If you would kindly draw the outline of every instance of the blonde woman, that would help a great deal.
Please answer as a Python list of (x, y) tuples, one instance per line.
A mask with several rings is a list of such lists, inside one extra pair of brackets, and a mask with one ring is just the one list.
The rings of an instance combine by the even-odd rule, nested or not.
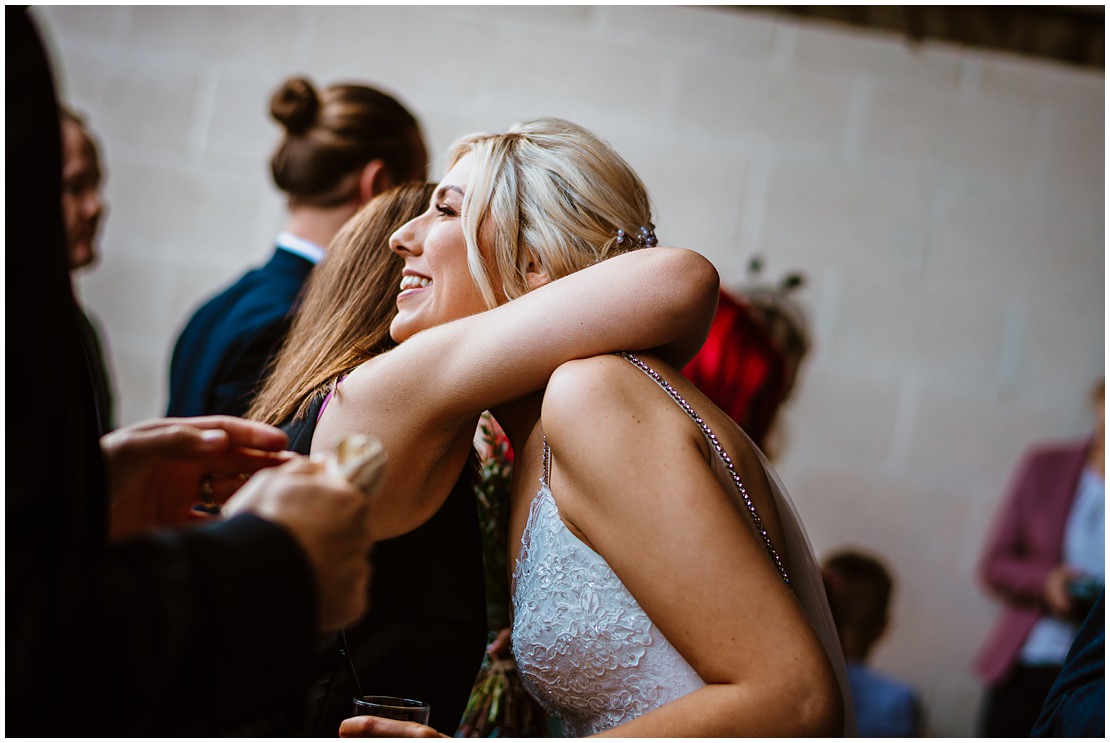
[[(406, 262), (391, 333), (401, 345), (352, 371), (320, 417), (311, 449), (326, 451), (353, 430), (381, 437), (391, 458), (385, 486), (374, 505), (379, 537), (408, 531), (433, 514), (463, 465), (479, 412), (489, 407), (509, 436), (515, 453), (509, 542), (514, 573), (513, 652), (529, 690), (576, 735), (832, 735), (855, 730), (845, 706), (843, 665), (817, 568), (799, 523), (761, 455), (737, 426), (676, 372), (701, 343), (715, 304), (717, 277), (710, 264), (686, 250), (656, 248), (647, 193), (638, 177), (610, 147), (580, 126), (548, 118), (518, 125), (505, 134), (465, 136), (450, 151), (451, 167), (424, 213), (394, 233), (390, 246)], [(429, 728), (397, 726), (374, 717), (346, 720), (340, 734), (429, 734)], [(634, 355), (607, 355), (623, 347)]]

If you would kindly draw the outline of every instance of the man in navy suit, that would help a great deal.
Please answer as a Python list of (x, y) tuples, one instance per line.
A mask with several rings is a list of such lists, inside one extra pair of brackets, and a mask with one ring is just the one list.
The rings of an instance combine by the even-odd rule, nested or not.
[(359, 85), (333, 85), (318, 93), (309, 80), (297, 77), (287, 80), (271, 99), (271, 114), (287, 130), (271, 161), (275, 182), (288, 196), (288, 218), (269, 263), (250, 271), (198, 309), (179, 336), (171, 361), (169, 415), (244, 414), (261, 384), (268, 364), (283, 343), (300, 290), (339, 228), (370, 199), (397, 183), (426, 179), (427, 156), (417, 121), (397, 100), (375, 89)]

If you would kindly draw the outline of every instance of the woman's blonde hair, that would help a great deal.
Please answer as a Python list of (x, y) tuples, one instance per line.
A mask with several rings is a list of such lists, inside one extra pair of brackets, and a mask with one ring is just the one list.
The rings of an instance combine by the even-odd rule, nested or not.
[[(467, 154), (473, 155), (475, 175), (463, 203), (463, 226), (471, 273), (488, 307), (496, 306), (499, 294), (512, 300), (528, 292), (527, 272), (542, 269), (552, 281), (627, 249), (654, 244), (641, 238), (641, 228), (652, 229), (650, 202), (644, 185), (629, 165), (610, 145), (582, 127), (557, 118), (542, 118), (521, 123), (500, 134), (471, 134), (456, 141), (448, 152), (451, 166)], [(487, 243), (485, 258), (478, 248), (479, 233)], [(500, 276), (501, 287), (495, 287), (490, 276)], [(625, 234), (618, 245), (619, 230)]]
[(339, 230), (322, 262), (311, 273), (290, 331), (246, 417), (275, 425), (304, 416), (313, 400), (331, 389), (335, 381), (368, 360), (396, 345), (388, 331), (396, 310), (395, 302), (404, 263), (388, 249), (391, 232), (426, 210), (434, 184), (412, 183), (394, 187), (371, 200)]

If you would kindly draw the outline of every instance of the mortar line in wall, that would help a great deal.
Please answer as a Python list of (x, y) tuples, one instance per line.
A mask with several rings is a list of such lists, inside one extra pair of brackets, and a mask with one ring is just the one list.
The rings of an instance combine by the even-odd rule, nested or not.
[(318, 12), (316, 6), (299, 6), (298, 11), (298, 31), (295, 44), (295, 51), (290, 56), (294, 58), (300, 57), (308, 59), (312, 48), (312, 41), (316, 34), (318, 23)]
[(944, 192), (933, 189), (929, 189), (926, 196), (927, 204), (927, 214), (922, 245), (921, 268), (920, 268), (922, 283), (928, 287), (939, 274), (939, 267), (941, 246), (938, 242), (938, 235), (942, 234), (938, 227), (944, 222), (948, 207), (948, 200)]
[(775, 70), (781, 70), (788, 69), (792, 64), (797, 43), (797, 32), (795, 27), (789, 26), (784, 23), (778, 23), (775, 31), (774, 42), (769, 68)]
[(132, 6), (117, 6), (113, 26), (113, 42), (121, 46), (124, 44), (132, 26)]
[(1028, 332), (1028, 305), (1018, 299), (1010, 299), (1006, 304), (1006, 310), (1004, 316), (997, 379), (998, 397), (1000, 401), (1011, 399), (1017, 394), (1018, 376), (1025, 337)]
[(207, 146), (208, 136), (215, 113), (219, 74), (218, 70), (210, 69), (198, 73), (197, 89), (195, 95), (191, 120), (186, 141), (186, 149), (192, 155), (202, 155)]
[(739, 247), (752, 254), (759, 246), (763, 227), (767, 190), (770, 174), (770, 163), (761, 159), (752, 159), (746, 165), (743, 178), (744, 189), (738, 211), (737, 224), (735, 230)]
[(982, 84), (982, 59), (977, 56), (966, 56), (961, 60), (960, 87), (960, 95), (963, 100), (973, 100), (981, 92)]
[(859, 159), (865, 135), (871, 104), (873, 85), (871, 81), (856, 78), (851, 84), (851, 91), (842, 147), (843, 158), (848, 162), (853, 162)]
[(920, 407), (921, 387), (919, 380), (912, 376), (902, 380), (900, 384), (892, 438), (886, 464), (887, 473), (895, 477), (906, 468), (912, 447), (913, 431), (916, 425), (916, 419)]

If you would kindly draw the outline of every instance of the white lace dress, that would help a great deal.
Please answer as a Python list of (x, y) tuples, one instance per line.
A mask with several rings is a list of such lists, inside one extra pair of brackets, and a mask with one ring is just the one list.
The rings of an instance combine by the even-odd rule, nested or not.
[(551, 713), (563, 720), (567, 734), (578, 737), (608, 730), (705, 685), (703, 680), (659, 631), (603, 558), (572, 534), (560, 518), (549, 487), (545, 482), (532, 504), (514, 574), (514, 614), (512, 645), (519, 673), (532, 695)]
[[(604, 559), (574, 535), (561, 520), (546, 476), (549, 453), (544, 445), (545, 474), (529, 512), (513, 576), (513, 608), (512, 647), (518, 670), (526, 687), (545, 709), (562, 720), (567, 734), (578, 737), (601, 732), (631, 720), (704, 686), (705, 682), (660, 632)], [(845, 735), (856, 735), (846, 669), (815, 561), (803, 529), (773, 470), (763, 461), (775, 493), (785, 535), (787, 562), (784, 566), (768, 540), (767, 549), (807, 615), (833, 665), (845, 700)], [(651, 377), (700, 425), (710, 444), (718, 449), (717, 465), (735, 472), (712, 432), (666, 382), (638, 358), (620, 354)], [(738, 505), (759, 520), (737, 477)]]

